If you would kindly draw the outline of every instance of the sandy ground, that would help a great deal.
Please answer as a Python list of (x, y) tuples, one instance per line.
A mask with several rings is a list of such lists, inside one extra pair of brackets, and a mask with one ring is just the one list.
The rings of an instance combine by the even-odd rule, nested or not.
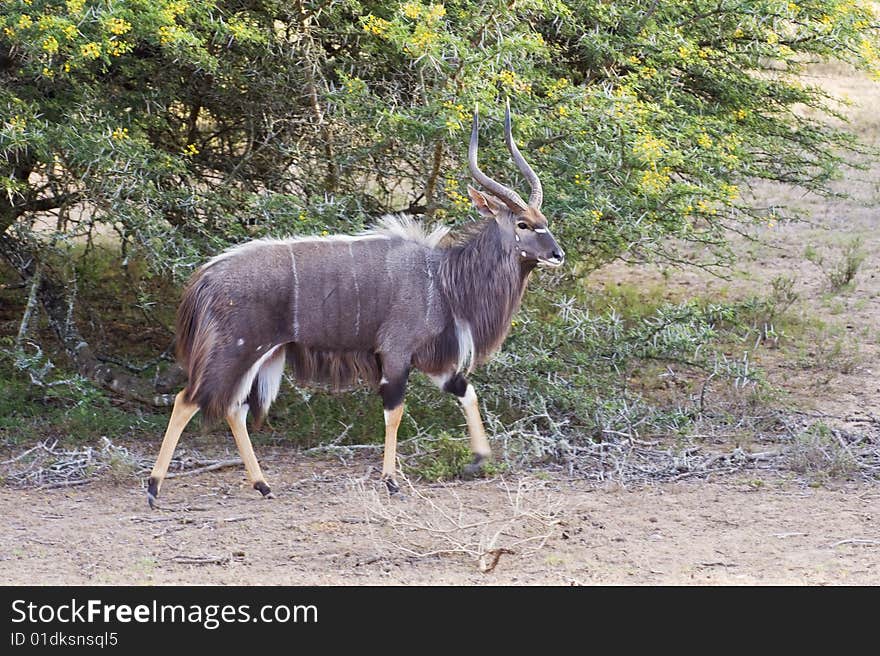
[[(0, 490), (4, 529), (0, 534), (0, 583), (9, 584), (289, 584), (293, 585), (422, 584), (880, 584), (880, 486), (863, 484), (810, 487), (772, 473), (751, 472), (746, 476), (627, 489), (616, 487), (597, 489), (581, 482), (550, 476), (423, 486), (401, 501), (382, 494), (375, 475), (364, 483), (356, 478), (366, 467), (366, 461), (347, 464), (309, 459), (297, 464), (272, 462), (269, 474), (279, 498), (265, 502), (246, 486), (241, 472), (231, 470), (166, 481), (161, 510), (149, 512), (143, 491), (128, 485), (100, 484), (65, 490), (28, 491)], [(478, 558), (464, 553), (423, 553), (476, 547), (480, 543), (502, 551), (492, 572), (482, 572)], [(519, 522), (519, 512), (541, 516), (550, 522)]]

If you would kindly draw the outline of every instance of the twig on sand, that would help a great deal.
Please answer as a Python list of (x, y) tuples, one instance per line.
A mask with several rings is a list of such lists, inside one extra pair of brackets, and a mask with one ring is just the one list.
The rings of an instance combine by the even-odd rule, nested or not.
[(227, 564), (230, 560), (230, 556), (200, 556), (178, 555), (168, 559), (173, 562), (180, 564), (200, 565), (221, 564)]
[(841, 540), (830, 545), (830, 548), (834, 548), (840, 546), (848, 544), (867, 545), (880, 545), (880, 540), (867, 539), (859, 538), (854, 538), (852, 539), (847, 539)]
[(235, 466), (242, 466), (242, 462), (240, 458), (217, 461), (207, 465), (194, 469), (183, 471), (177, 471), (168, 473), (165, 478), (168, 479), (189, 476)]
[(43, 490), (52, 489), (85, 485), (96, 481), (98, 479), (92, 478), (85, 478), (87, 479), (82, 479), (63, 481), (59, 481), (42, 485), (36, 489)]

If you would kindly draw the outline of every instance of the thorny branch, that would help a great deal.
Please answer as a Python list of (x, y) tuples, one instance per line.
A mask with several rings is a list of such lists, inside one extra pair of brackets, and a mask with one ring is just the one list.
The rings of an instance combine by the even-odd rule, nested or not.
[(363, 481), (355, 481), (355, 492), (363, 504), (364, 516), (375, 540), (380, 544), (415, 558), (425, 558), (444, 555), (463, 555), (473, 560), (481, 572), (488, 573), (495, 569), (502, 555), (507, 554), (528, 557), (541, 549), (560, 524), (564, 513), (564, 503), (561, 494), (551, 492), (540, 482), (524, 478), (513, 484), (502, 478), (499, 483), (507, 494), (510, 506), (489, 516), (481, 510), (467, 506), (453, 487), (434, 488), (429, 491), (414, 486), (408, 479), (404, 479), (410, 502), (402, 504), (364, 486)]

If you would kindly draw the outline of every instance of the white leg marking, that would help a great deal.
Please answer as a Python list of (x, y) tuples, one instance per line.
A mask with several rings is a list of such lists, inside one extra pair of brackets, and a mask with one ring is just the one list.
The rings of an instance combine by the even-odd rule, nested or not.
[(487, 458), (491, 456), (491, 450), (485, 432), (480, 414), (476, 392), (472, 385), (468, 384), (465, 394), (460, 400), (466, 417), (470, 439), (472, 451), (476, 454)]
[(385, 438), (383, 462), (383, 467), (382, 471), (383, 477), (394, 479), (396, 472), (396, 457), (397, 433), (403, 412), (404, 406), (402, 404), (396, 408), (384, 411), (385, 425)]

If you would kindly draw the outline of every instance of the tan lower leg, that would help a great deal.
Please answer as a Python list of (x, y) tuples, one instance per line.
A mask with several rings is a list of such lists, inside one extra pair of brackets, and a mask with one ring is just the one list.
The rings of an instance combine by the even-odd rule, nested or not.
[(480, 414), (476, 393), (472, 385), (468, 384), (465, 395), (460, 400), (467, 422), (472, 452), (478, 456), (485, 458), (491, 458), (491, 449), (488, 442)]
[(226, 419), (230, 426), (239, 452), (243, 461), (249, 481), (257, 489), (264, 495), (268, 494), (268, 488), (253, 449), (247, 430), (245, 420), (249, 406), (245, 405), (227, 415)]
[(403, 403), (399, 406), (391, 410), (385, 410), (384, 414), (385, 418), (385, 441), (382, 474), (384, 478), (394, 479), (396, 472), (396, 457), (397, 435), (398, 428), (401, 421), (404, 408)]
[(199, 406), (185, 401), (185, 391), (177, 394), (170, 419), (163, 440), (159, 455), (151, 473), (151, 488), (156, 487), (152, 490), (153, 494), (157, 493), (165, 477), (179, 439), (186, 426), (199, 409)]

